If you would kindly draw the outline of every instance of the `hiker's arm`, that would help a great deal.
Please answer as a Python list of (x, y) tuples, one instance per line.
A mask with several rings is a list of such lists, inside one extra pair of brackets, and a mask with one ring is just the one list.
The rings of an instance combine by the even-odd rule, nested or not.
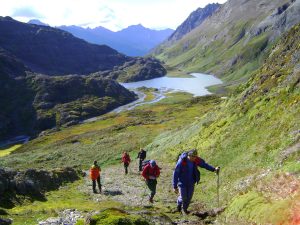
[(157, 173), (156, 177), (159, 177), (160, 174), (160, 170), (158, 166), (157, 169)]
[(206, 168), (204, 169), (211, 171), (212, 172), (216, 172), (216, 168), (212, 166), (207, 163), (202, 159), (200, 159), (198, 164), (197, 165), (202, 168)]
[(147, 167), (142, 171), (142, 175), (145, 179), (149, 179), (149, 176), (146, 174), (150, 174), (148, 172), (148, 168)]
[(172, 185), (173, 185), (174, 190), (177, 189), (178, 181), (179, 174), (180, 170), (180, 163), (177, 163), (176, 167), (173, 173)]

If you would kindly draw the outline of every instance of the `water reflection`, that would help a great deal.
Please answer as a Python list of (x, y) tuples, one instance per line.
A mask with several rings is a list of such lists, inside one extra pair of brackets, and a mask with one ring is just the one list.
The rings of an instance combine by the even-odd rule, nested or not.
[(191, 75), (195, 77), (189, 78), (184, 78), (162, 77), (149, 80), (135, 82), (129, 83), (121, 83), (125, 88), (130, 89), (134, 89), (145, 86), (143, 87), (162, 89), (162, 88), (172, 90), (179, 91), (183, 91), (191, 93), (195, 96), (201, 96), (209, 94), (212, 94), (205, 88), (212, 85), (221, 84), (222, 82), (221, 80), (211, 75), (209, 75), (198, 73), (192, 73)]

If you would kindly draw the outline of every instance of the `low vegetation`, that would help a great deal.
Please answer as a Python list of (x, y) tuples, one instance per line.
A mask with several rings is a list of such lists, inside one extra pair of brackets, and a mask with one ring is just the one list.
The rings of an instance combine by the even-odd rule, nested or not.
[(193, 121), (198, 116), (210, 110), (215, 105), (211, 104), (201, 105), (201, 101), (215, 102), (216, 105), (220, 100), (218, 97), (199, 97), (200, 101), (191, 100), (191, 95), (187, 94), (173, 93), (166, 99), (154, 105), (149, 105), (138, 108), (132, 111), (124, 112), (118, 115), (113, 113), (106, 115), (95, 122), (82, 124), (75, 127), (63, 128), (59, 131), (36, 139), (24, 145), (12, 154), (4, 158), (0, 164), (3, 166), (15, 165), (16, 168), (30, 168), (34, 164), (36, 168), (49, 168), (67, 166), (73, 166), (87, 168), (94, 159), (99, 159), (101, 165), (111, 164), (118, 161), (122, 152), (125, 151), (136, 153), (140, 148), (150, 143), (159, 134), (167, 130), (178, 129), (185, 126)]

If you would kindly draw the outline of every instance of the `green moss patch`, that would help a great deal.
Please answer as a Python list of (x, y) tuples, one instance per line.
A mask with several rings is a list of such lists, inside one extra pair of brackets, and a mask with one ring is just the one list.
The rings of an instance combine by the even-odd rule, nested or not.
[(148, 225), (149, 223), (141, 217), (139, 216), (131, 215), (127, 213), (124, 211), (117, 209), (108, 209), (98, 214), (91, 217), (90, 221), (90, 225)]

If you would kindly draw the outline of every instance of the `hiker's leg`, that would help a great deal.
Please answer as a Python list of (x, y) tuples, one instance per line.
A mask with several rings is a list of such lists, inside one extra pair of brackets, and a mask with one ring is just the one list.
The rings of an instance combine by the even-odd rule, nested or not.
[(128, 174), (128, 165), (129, 164), (125, 163), (124, 162), (125, 174)]
[(102, 192), (102, 190), (100, 180), (100, 175), (97, 179), (97, 182), (100, 193)]
[(187, 192), (187, 207), (186, 210), (188, 208), (190, 203), (193, 196), (194, 190), (194, 185), (192, 185), (188, 187)]
[(143, 160), (140, 159), (139, 162), (139, 171), (142, 171), (142, 164)]
[(180, 187), (178, 188), (179, 190), (179, 194), (180, 194), (177, 201), (177, 205), (182, 207), (184, 209), (182, 210), (187, 210), (188, 204), (187, 205), (188, 197), (188, 193), (187, 195), (188, 189), (187, 187)]
[(92, 185), (94, 194), (96, 191), (96, 180), (92, 180)]
[(154, 197), (153, 192), (153, 180), (150, 180), (150, 179), (146, 181), (147, 187), (149, 188), (150, 192), (149, 197), (151, 198), (153, 194)]
[(151, 184), (152, 182), (151, 186), (152, 186), (150, 198), (153, 199), (153, 198), (156, 193), (157, 180), (155, 179), (153, 180), (151, 180)]

